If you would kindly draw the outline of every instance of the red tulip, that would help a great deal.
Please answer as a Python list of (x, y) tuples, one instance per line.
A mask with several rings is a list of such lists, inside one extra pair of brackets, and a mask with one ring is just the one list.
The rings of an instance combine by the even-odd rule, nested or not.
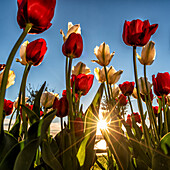
[(140, 131), (143, 132), (142, 126), (138, 127), (142, 130)]
[(74, 120), (74, 124), (75, 136), (77, 136), (77, 137), (82, 135), (84, 130), (84, 124), (81, 118), (79, 117), (78, 117)]
[(125, 106), (126, 105), (128, 101), (126, 96), (122, 94), (119, 96), (118, 102), (119, 100), (119, 105), (121, 106)]
[(10, 115), (12, 113), (13, 109), (13, 103), (15, 103), (9, 100), (4, 99), (4, 104), (3, 109), (5, 113), (6, 116)]
[(90, 74), (89, 75), (81, 74), (77, 75), (77, 76), (73, 74), (72, 76), (71, 83), (72, 88), (73, 86), (74, 81), (75, 83), (75, 91), (76, 93), (81, 92), (81, 95), (86, 95), (90, 89), (93, 83), (94, 75)]
[(124, 95), (127, 96), (132, 94), (133, 92), (135, 82), (129, 82), (127, 81), (122, 84), (119, 84), (119, 87)]
[(150, 25), (149, 21), (148, 20), (142, 21), (138, 19), (137, 20), (127, 21), (125, 21), (123, 31), (123, 40), (126, 45), (133, 46), (142, 46), (146, 45), (149, 40), (151, 36), (152, 35), (154, 34), (158, 27), (158, 24), (156, 24)]
[(34, 64), (32, 65), (36, 66), (40, 65), (42, 61), (47, 50), (46, 43), (47, 42), (43, 39), (41, 38), (39, 39), (38, 39), (29, 43), (26, 48), (26, 61), (29, 63)]
[(160, 107), (156, 106), (152, 106), (154, 113), (157, 118), (158, 115), (158, 108)]
[(134, 114), (135, 121), (139, 123), (141, 123), (141, 118), (138, 112), (132, 114)]
[(128, 113), (126, 122), (131, 128), (132, 126), (132, 122), (131, 117)]
[[(67, 93), (66, 90), (63, 90), (62, 95), (63, 96), (67, 97)], [(79, 96), (76, 92), (75, 95), (76, 96), (74, 96), (76, 100), (77, 103)], [(72, 90), (71, 88), (71, 92), (72, 94)]]
[(25, 29), (26, 25), (26, 24), (31, 23), (32, 25), (32, 27), (29, 33), (41, 33), (48, 29), (52, 24), (50, 23), (54, 15), (54, 11), (56, 3), (56, 0), (17, 0), (18, 7), (17, 20), (18, 23), (21, 29)]
[(163, 73), (158, 73), (156, 78), (155, 79), (155, 75), (152, 75), (153, 86), (154, 92), (157, 96), (168, 95), (170, 92), (170, 74), (167, 72)]
[(80, 34), (72, 33), (71, 33), (64, 43), (62, 47), (62, 51), (65, 56), (72, 58), (79, 58), (81, 56), (83, 49), (83, 42), (82, 38)]
[(68, 114), (69, 108), (69, 104), (66, 96), (62, 96), (64, 97), (60, 98), (60, 100), (56, 97), (53, 104), (53, 109), (57, 109), (57, 111), (56, 116), (61, 117), (61, 118), (67, 116)]

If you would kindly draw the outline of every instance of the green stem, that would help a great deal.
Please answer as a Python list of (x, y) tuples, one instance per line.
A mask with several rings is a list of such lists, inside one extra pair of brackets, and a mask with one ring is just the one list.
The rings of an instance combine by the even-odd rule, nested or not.
[(163, 106), (164, 118), (164, 130), (166, 135), (168, 132), (168, 128), (167, 115), (165, 107), (165, 97), (166, 96), (162, 95)]
[(27, 24), (23, 32), (14, 46), (7, 60), (6, 64), (6, 68), (5, 68), (3, 76), (1, 85), (0, 90), (0, 133), (1, 135), (1, 130), (2, 128), (1, 129), (3, 122), (3, 108), (5, 95), (7, 82), (8, 78), (9, 71), (13, 60), (16, 53), (20, 45), (24, 39), (27, 34), (30, 30), (32, 26), (32, 24)]
[(61, 122), (61, 131), (63, 131), (63, 120), (62, 116), (60, 120)]
[(8, 129), (8, 133), (10, 130), (10, 128), (13, 117), (16, 110), (17, 109), (15, 109), (12, 114), (9, 122)]
[(147, 101), (149, 101), (149, 105), (150, 109), (148, 110), (149, 116), (151, 123), (153, 126), (153, 127), (155, 134), (157, 142), (159, 142), (158, 130), (157, 129), (156, 118), (153, 110), (152, 105), (150, 94), (147, 82), (146, 69), (146, 65), (144, 65), (144, 74), (145, 84), (147, 92), (147, 95), (149, 100)]
[(104, 66), (105, 73), (106, 79), (107, 89), (108, 91), (109, 101), (111, 101), (111, 95), (109, 87), (108, 78), (108, 76), (106, 66)]
[(132, 116), (134, 112), (133, 109), (131, 101), (129, 96), (128, 94), (128, 99), (130, 107), (132, 114)]
[(137, 72), (136, 57), (136, 46), (133, 46), (133, 57), (134, 71), (136, 86), (137, 92), (137, 96), (138, 106), (142, 121), (142, 127), (144, 131), (144, 134), (147, 146), (148, 146), (148, 150), (150, 148), (149, 135), (147, 131), (144, 117), (142, 104), (140, 94), (138, 79)]
[[(22, 81), (21, 85), (22, 84), (21, 90), (22, 98), (22, 105), (25, 105), (25, 90), (27, 78), (29, 71), (31, 67), (31, 64), (28, 65), (27, 63), (26, 68), (23, 75)], [(23, 123), (23, 129), (25, 136), (26, 139), (27, 135), (27, 123), (25, 111), (22, 109), (22, 113)]]

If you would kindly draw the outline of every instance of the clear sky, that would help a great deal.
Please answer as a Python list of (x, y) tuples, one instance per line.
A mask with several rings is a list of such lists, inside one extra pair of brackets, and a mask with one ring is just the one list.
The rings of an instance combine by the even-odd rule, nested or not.
[[(62, 92), (65, 88), (64, 69), (65, 65), (65, 56), (63, 56), (61, 48), (62, 48), (63, 40), (59, 30), (62, 28), (65, 34), (67, 31), (67, 24), (70, 20), (74, 24), (80, 23), (84, 45), (82, 57), (73, 60), (73, 65), (76, 65), (80, 61), (84, 62), (91, 70), (92, 74), (94, 74), (94, 68), (97, 67), (102, 68), (96, 63), (92, 63), (91, 60), (96, 58), (93, 52), (96, 45), (99, 45), (103, 42), (109, 44), (111, 52), (115, 51), (115, 55), (112, 60), (109, 66), (113, 65), (116, 70), (124, 70), (124, 71), (118, 83), (122, 83), (125, 81), (134, 81), (133, 67), (132, 62), (132, 47), (126, 46), (122, 39), (123, 25), (126, 20), (140, 19), (143, 20), (149, 19), (151, 24), (159, 24), (157, 31), (151, 38), (156, 44), (156, 50), (157, 54), (154, 63), (150, 66), (147, 67), (147, 72), (148, 78), (151, 82), (151, 75), (160, 72), (170, 71), (170, 20), (169, 22), (170, 14), (169, 10), (170, 8), (170, 1), (166, 0), (144, 0), (140, 1), (134, 0), (122, 0), (118, 1), (112, 0), (57, 0), (57, 3), (51, 28), (41, 34), (33, 35), (28, 35), (24, 40), (32, 41), (39, 38), (43, 38), (46, 40), (48, 49), (44, 59), (41, 65), (37, 67), (32, 67), (28, 79), (27, 83), (31, 83), (36, 88), (43, 84), (44, 81), (47, 81), (48, 87), (53, 89), (61, 95)], [(17, 22), (17, 0), (0, 0), (0, 24), (1, 22), (0, 31), (0, 63), (6, 63), (7, 58), (14, 44), (22, 32)], [(16, 77), (15, 84), (8, 89), (6, 95), (7, 99), (15, 100), (18, 94), (21, 80), (24, 68), (21, 64), (14, 61), (11, 70), (14, 70)], [(93, 87), (86, 96), (82, 97), (82, 101), (85, 105), (84, 109), (90, 104), (99, 86), (98, 82), (95, 77)], [(138, 68), (138, 72), (139, 76), (143, 76), (143, 67), (137, 60)], [(19, 49), (15, 57), (16, 58), (20, 58)], [(141, 47), (136, 50), (140, 53)]]

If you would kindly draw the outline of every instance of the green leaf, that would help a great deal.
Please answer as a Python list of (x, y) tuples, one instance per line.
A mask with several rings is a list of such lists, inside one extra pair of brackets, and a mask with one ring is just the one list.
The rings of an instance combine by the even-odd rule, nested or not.
[(20, 117), (19, 114), (13, 126), (9, 132), (11, 134), (12, 134), (17, 140), (19, 136), (20, 122)]
[(48, 142), (44, 140), (42, 144), (42, 158), (46, 164), (54, 170), (57, 168), (57, 170), (63, 170), (63, 169), (60, 163), (55, 156), (51, 150), (49, 142)]
[(24, 149), (19, 153), (16, 159), (14, 166), (14, 170), (23, 170), (24, 167), (24, 170), (29, 170), (32, 164), (35, 157), (36, 152), (40, 142), (39, 138), (36, 139), (32, 140), (32, 141), (25, 145)]
[(7, 151), (7, 153), (3, 159), (0, 164), (0, 169), (5, 170), (13, 170), (14, 165), (16, 158), (20, 151), (20, 143), (18, 143), (12, 147), (9, 151), (8, 153)]
[[(160, 142), (161, 149), (163, 150), (164, 154), (168, 155), (166, 154), (168, 154), (168, 149), (170, 152), (170, 132), (168, 133), (162, 137), (161, 141)], [(169, 154), (170, 156), (170, 153)]]
[[(94, 157), (94, 151), (95, 137), (97, 126), (97, 122), (96, 117), (98, 117), (98, 115), (101, 99), (102, 97), (104, 84), (102, 83), (99, 88), (92, 102), (88, 108), (85, 114), (86, 115), (85, 120), (86, 131), (85, 132), (85, 137), (80, 146), (77, 154), (77, 158), (80, 164), (80, 166), (83, 166), (84, 164), (84, 169), (89, 169), (92, 164)], [(94, 124), (96, 121), (96, 127)], [(87, 145), (88, 143), (88, 147), (86, 147)], [(87, 142), (90, 141), (89, 143)]]
[(0, 162), (1, 162), (10, 149), (18, 143), (17, 141), (11, 134), (4, 131), (4, 132), (0, 137)]
[(21, 105), (23, 109), (28, 116), (30, 123), (32, 124), (40, 120), (39, 119), (39, 118), (36, 113), (24, 105)]
[(36, 116), (40, 117), (40, 99), (43, 91), (46, 84), (46, 80), (43, 85), (42, 85), (35, 98), (34, 104), (33, 107), (33, 111), (38, 115)]

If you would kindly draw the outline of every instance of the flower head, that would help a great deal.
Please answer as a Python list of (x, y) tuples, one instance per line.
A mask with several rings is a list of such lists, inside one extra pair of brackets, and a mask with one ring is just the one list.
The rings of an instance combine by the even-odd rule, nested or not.
[[(11, 71), (10, 69), (8, 76), (7, 84), (6, 88), (7, 88), (14, 84), (15, 82), (15, 75), (14, 71)], [(0, 86), (1, 84), (4, 72), (4, 69), (0, 74)]]
[[(14, 102), (14, 106), (17, 110), (18, 104), (19, 96), (18, 98), (17, 96), (17, 98)], [(26, 97), (25, 97), (25, 102), (30, 98)], [(22, 95), (21, 97), (20, 106), (22, 103)]]
[(150, 25), (149, 21), (148, 20), (142, 21), (138, 19), (137, 20), (127, 21), (125, 21), (123, 31), (123, 40), (126, 45), (133, 46), (142, 46), (146, 45), (150, 38), (156, 31), (158, 27), (158, 24), (156, 24)]
[(97, 45), (94, 50), (94, 54), (95, 54), (98, 60), (92, 60), (92, 62), (95, 62), (102, 66), (107, 66), (110, 62), (115, 53), (116, 52), (114, 52), (110, 54), (110, 52), (109, 45), (108, 45), (103, 42), (99, 47)]
[(13, 102), (9, 100), (4, 99), (4, 104), (3, 109), (5, 113), (6, 116), (10, 115), (13, 111)]
[(158, 108), (160, 107), (156, 106), (152, 106), (154, 113), (157, 118), (158, 115)]
[(54, 15), (54, 11), (56, 3), (56, 0), (50, 0), (46, 1), (42, 0), (17, 0), (18, 7), (17, 20), (18, 23), (21, 29), (25, 29), (27, 23), (28, 25), (28, 23), (32, 24), (32, 27), (29, 33), (37, 33), (35, 34), (41, 33), (48, 29), (52, 24), (50, 23)]
[(46, 108), (52, 107), (54, 101), (57, 96), (58, 99), (59, 95), (57, 94), (55, 94), (51, 92), (45, 91), (46, 92), (42, 93), (40, 100), (41, 105), (45, 107)]
[(151, 65), (155, 59), (156, 53), (155, 47), (155, 43), (153, 41), (149, 41), (146, 45), (142, 47), (142, 50), (141, 55), (140, 57), (137, 53), (138, 60), (139, 60), (141, 64), (146, 65)]
[(116, 83), (112, 88), (112, 95), (114, 99), (118, 97), (121, 91), (118, 85)]
[(80, 34), (72, 33), (71, 33), (64, 43), (62, 47), (62, 51), (65, 56), (72, 58), (79, 58), (81, 56), (83, 49), (83, 42), (82, 38)]
[[(144, 77), (140, 77), (138, 80), (140, 93), (144, 95), (147, 95), (147, 92), (146, 85)], [(152, 85), (148, 80), (147, 78), (147, 85), (149, 92), (150, 92)]]
[(26, 57), (26, 48), (29, 43), (29, 41), (26, 41), (21, 45), (20, 50), (20, 54), (21, 60), (17, 58), (16, 57), (16, 62), (20, 62), (22, 65), (26, 65), (27, 64)]
[(121, 94), (118, 99), (119, 105), (121, 106), (125, 106), (128, 102), (127, 97), (125, 95)]
[(104, 67), (101, 69), (99, 69), (98, 67), (94, 69), (94, 73), (96, 78), (99, 82), (100, 83), (107, 81), (106, 80), (105, 74)]
[(56, 116), (61, 117), (61, 118), (67, 116), (68, 114), (69, 108), (69, 104), (66, 96), (64, 96), (59, 99), (56, 97), (53, 103), (53, 109), (57, 109), (57, 111)]
[(129, 82), (127, 81), (122, 84), (119, 84), (119, 87), (124, 95), (127, 96), (132, 94), (134, 89), (134, 86), (135, 82)]
[(138, 112), (134, 113), (133, 112), (135, 120), (137, 123), (141, 123), (141, 118)]
[(156, 78), (155, 79), (155, 75), (152, 75), (153, 86), (154, 92), (157, 96), (168, 95), (170, 92), (170, 74), (167, 72), (163, 73), (158, 73)]
[(132, 126), (132, 122), (130, 113), (129, 115), (128, 113), (126, 122), (131, 128)]
[(41, 38), (39, 39), (38, 39), (29, 43), (26, 48), (26, 62), (30, 64), (33, 64), (33, 66), (37, 66), (41, 64), (42, 61), (47, 50), (46, 43), (47, 42), (43, 39)]
[(72, 74), (76, 75), (77, 76), (79, 74), (86, 74), (86, 75), (92, 71), (89, 70), (91, 69), (85, 66), (87, 65), (81, 62), (78, 62), (76, 66), (73, 66), (72, 70)]
[(77, 93), (81, 93), (81, 95), (86, 95), (92, 86), (94, 77), (94, 75), (90, 74), (88, 75), (82, 74), (77, 75), (79, 76), (73, 75), (72, 74), (71, 85), (73, 88), (73, 83), (75, 83), (75, 92)]

